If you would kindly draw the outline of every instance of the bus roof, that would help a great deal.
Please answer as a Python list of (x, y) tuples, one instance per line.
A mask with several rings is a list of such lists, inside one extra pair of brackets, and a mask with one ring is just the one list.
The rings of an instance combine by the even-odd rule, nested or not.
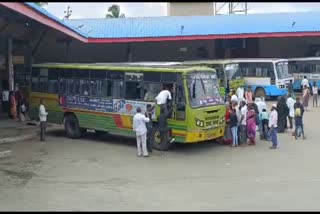
[(110, 69), (115, 70), (140, 71), (155, 71), (155, 70), (163, 72), (190, 72), (195, 70), (200, 71), (215, 71), (214, 69), (205, 67), (197, 66), (192, 67), (184, 65), (178, 62), (138, 62), (134, 63), (48, 63), (34, 64), (31, 66), (42, 68), (46, 67), (49, 68), (55, 68), (84, 69), (105, 70)]
[(232, 59), (225, 59), (207, 60), (187, 61), (185, 61), (181, 64), (185, 65), (189, 65), (206, 64), (213, 64), (211, 63), (218, 64), (222, 64), (236, 62), (274, 62), (283, 61), (287, 61), (287, 59), (275, 58), (234, 58)]
[(288, 58), (288, 61), (318, 61), (319, 60), (320, 62), (320, 57), (300, 57), (298, 58)]

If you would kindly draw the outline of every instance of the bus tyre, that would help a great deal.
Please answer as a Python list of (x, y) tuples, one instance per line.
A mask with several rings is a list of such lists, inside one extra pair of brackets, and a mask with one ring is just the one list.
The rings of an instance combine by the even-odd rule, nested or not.
[(170, 147), (170, 135), (168, 132), (168, 138), (167, 143), (166, 141), (163, 145), (161, 142), (159, 127), (160, 126), (155, 125), (152, 130), (151, 137), (153, 141), (153, 148), (157, 150), (162, 151), (160, 150), (167, 151)]
[(266, 94), (264, 89), (262, 88), (257, 88), (255, 91), (255, 97), (263, 98), (266, 99)]
[(82, 129), (79, 127), (79, 123), (77, 118), (74, 114), (70, 114), (66, 116), (65, 121), (65, 129), (67, 137), (72, 138), (77, 138), (81, 137), (84, 132), (84, 129)]

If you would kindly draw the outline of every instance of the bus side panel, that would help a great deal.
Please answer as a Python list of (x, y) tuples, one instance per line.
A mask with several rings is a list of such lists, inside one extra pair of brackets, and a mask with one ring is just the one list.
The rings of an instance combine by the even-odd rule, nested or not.
[(39, 120), (39, 112), (40, 100), (41, 98), (45, 100), (45, 105), (47, 113), (48, 111), (47, 121), (50, 123), (61, 124), (63, 121), (63, 117), (64, 113), (59, 105), (59, 99), (58, 95), (51, 94), (45, 93), (37, 93), (33, 92), (30, 97), (31, 101), (29, 113), (32, 120)]

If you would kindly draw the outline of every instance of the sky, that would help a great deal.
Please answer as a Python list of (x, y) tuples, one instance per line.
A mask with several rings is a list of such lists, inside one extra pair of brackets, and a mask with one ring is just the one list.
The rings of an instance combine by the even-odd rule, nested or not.
[[(158, 2), (154, 3), (150, 2), (142, 3), (144, 2), (133, 3), (135, 2), (128, 3), (122, 2), (94, 3), (90, 2), (86, 3), (78, 3), (70, 2), (72, 3), (65, 2), (61, 3), (55, 2), (49, 2), (44, 8), (57, 17), (62, 19), (65, 15), (64, 12), (69, 5), (72, 12), (70, 18), (74, 19), (85, 18), (104, 18), (108, 8), (113, 4), (118, 4), (121, 9), (121, 13), (123, 13), (128, 17), (139, 17), (162, 16), (167, 16), (167, 3), (163, 2)], [(248, 13), (263, 13), (286, 12), (295, 12), (320, 11), (320, 3), (261, 3), (256, 3), (248, 2)]]

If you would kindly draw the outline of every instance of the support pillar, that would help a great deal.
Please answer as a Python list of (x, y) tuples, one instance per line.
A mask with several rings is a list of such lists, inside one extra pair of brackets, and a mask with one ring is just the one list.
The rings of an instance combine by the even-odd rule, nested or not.
[(14, 91), (14, 71), (13, 64), (12, 47), (12, 39), (11, 36), (8, 40), (8, 54), (7, 52), (8, 56), (7, 55), (8, 59), (8, 75), (9, 89), (10, 91)]

